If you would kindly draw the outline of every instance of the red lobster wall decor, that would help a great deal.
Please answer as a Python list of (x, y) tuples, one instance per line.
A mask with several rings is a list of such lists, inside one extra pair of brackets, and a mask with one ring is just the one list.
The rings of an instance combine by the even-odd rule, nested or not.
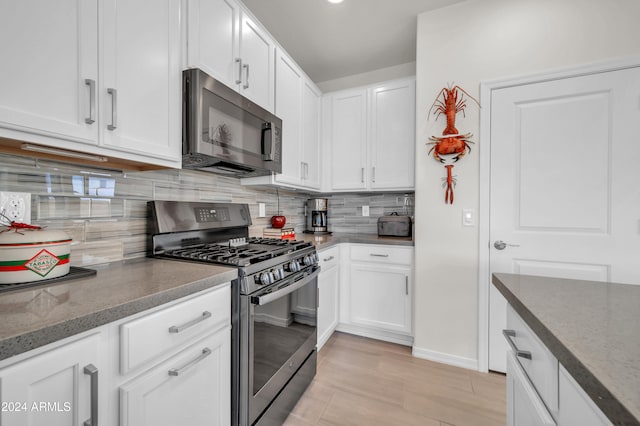
[(455, 163), (467, 153), (471, 151), (469, 143), (475, 143), (470, 140), (473, 134), (469, 133), (461, 134), (455, 126), (455, 122), (457, 113), (462, 112), (464, 117), (464, 111), (467, 106), (465, 96), (471, 99), (479, 105), (478, 101), (457, 85), (451, 86), (444, 88), (439, 92), (430, 109), (428, 116), (432, 114), (438, 119), (441, 115), (445, 115), (447, 124), (441, 136), (431, 136), (427, 144), (433, 145), (429, 151), (429, 154), (433, 153), (434, 158), (445, 165), (447, 172), (447, 176), (444, 180), (443, 187), (446, 187), (445, 196), (445, 203), (452, 204), (454, 199), (453, 188), (456, 184), (456, 180), (452, 175), (452, 169)]

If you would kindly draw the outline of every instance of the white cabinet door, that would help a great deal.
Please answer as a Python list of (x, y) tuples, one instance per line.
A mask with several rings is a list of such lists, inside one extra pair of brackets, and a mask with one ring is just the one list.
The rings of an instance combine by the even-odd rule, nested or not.
[(559, 370), (559, 386), (560, 410), (557, 418), (558, 422), (558, 426), (571, 426), (575, 425), (586, 426), (610, 426), (612, 424), (573, 378), (561, 364)]
[(302, 138), (301, 136), (302, 149), (303, 185), (308, 188), (315, 189), (320, 189), (320, 141), (319, 137), (320, 117), (320, 110), (321, 94), (314, 84), (306, 78), (303, 78), (302, 97)]
[(411, 298), (410, 294), (412, 273), (410, 267), (390, 265), (378, 265), (371, 263), (353, 263), (350, 268), (348, 299), (348, 309), (349, 321), (354, 324), (370, 327), (382, 330), (405, 333), (411, 333)]
[[(0, 423), (4, 426), (61, 426), (80, 425), (91, 418), (92, 391), (91, 386), (92, 377), (85, 368), (102, 367), (98, 361), (99, 353), (99, 336), (95, 334), (80, 340), (64, 345), (0, 370), (0, 394), (4, 405), (0, 413)], [(97, 408), (104, 407), (103, 401), (105, 394), (99, 387), (96, 397)]]
[(168, 361), (156, 367), (120, 388), (121, 426), (165, 426), (188, 425), (215, 425), (226, 426), (230, 424), (230, 382), (230, 329), (224, 329), (192, 345)]
[(276, 60), (276, 91), (275, 112), (277, 116), (283, 120), (282, 129), (282, 173), (276, 176), (276, 182), (298, 185), (302, 184), (302, 177), (303, 169), (301, 161), (302, 151), (301, 139), (302, 133), (302, 83), (303, 73), (291, 59), (278, 49)]
[(356, 90), (340, 92), (332, 96), (330, 110), (330, 126), (331, 152), (328, 166), (331, 176), (331, 190), (358, 190), (366, 188), (368, 177), (366, 167), (366, 148), (367, 136), (366, 132), (367, 120), (367, 92), (365, 88)]
[(122, 2), (112, 0), (101, 3), (103, 77), (100, 86), (102, 101), (102, 122), (105, 146), (114, 149), (172, 161), (179, 161), (181, 154), (181, 86), (180, 53), (180, 0), (133, 0)]
[(415, 79), (390, 82), (371, 89), (370, 126), (370, 177), (369, 184), (372, 189), (405, 189), (414, 187), (415, 139)]
[[(507, 426), (556, 426), (555, 422), (524, 372), (515, 359), (513, 353), (509, 350), (507, 358)], [(574, 423), (577, 425), (582, 423)]]
[[(56, 137), (94, 145), (98, 143), (97, 102), (98, 59), (97, 18), (98, 9), (97, 0), (78, 1), (72, 0), (49, 1), (45, 0), (5, 1), (0, 5), (0, 39), (2, 43), (2, 65), (0, 69), (0, 136), (12, 137), (37, 142), (37, 135)], [(25, 132), (16, 134), (11, 131)]]
[(242, 61), (242, 70), (240, 91), (245, 96), (269, 111), (274, 111), (274, 68), (275, 43), (263, 29), (246, 14), (241, 13), (240, 37), (240, 57)]
[(337, 326), (339, 319), (339, 247), (335, 247), (318, 252), (320, 258), (321, 266), (321, 272), (318, 278), (319, 297), (318, 316), (318, 349), (319, 351), (329, 338)]
[(189, 0), (188, 5), (188, 54), (187, 61), (189, 67), (198, 68), (230, 87), (237, 87), (240, 78), (239, 43), (240, 6), (234, 0)]

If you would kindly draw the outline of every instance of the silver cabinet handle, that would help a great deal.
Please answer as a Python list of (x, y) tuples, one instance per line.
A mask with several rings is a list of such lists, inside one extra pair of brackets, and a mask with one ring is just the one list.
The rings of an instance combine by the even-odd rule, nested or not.
[(375, 165), (373, 168), (372, 166), (372, 182), (375, 183), (375, 179), (376, 171)]
[(241, 84), (242, 82), (242, 61), (240, 58), (236, 58), (235, 61), (238, 65), (238, 77), (235, 82), (237, 84)]
[(361, 183), (364, 183), (364, 170), (365, 170), (363, 166), (361, 169)]
[(249, 64), (246, 64), (242, 65), (242, 68), (245, 69), (245, 76), (246, 76), (244, 85), (243, 86), (244, 89), (248, 89), (249, 87)]
[(95, 80), (91, 79), (85, 79), (85, 85), (89, 86), (89, 116), (85, 119), (85, 123), (89, 124), (93, 124), (95, 121), (95, 105), (96, 101), (95, 97), (96, 93), (96, 84)]
[(203, 321), (212, 316), (211, 312), (207, 311), (203, 311), (202, 315), (188, 322), (178, 326), (172, 326), (168, 329), (169, 333), (179, 333)]
[(334, 259), (334, 256), (329, 256), (328, 258), (325, 258), (322, 260), (326, 262)]
[(84, 367), (84, 374), (89, 375), (90, 377), (90, 418), (83, 423), (83, 426), (98, 426), (98, 406), (99, 402), (98, 397), (98, 370), (93, 364), (89, 364)]
[(305, 163), (305, 179), (308, 179), (309, 177), (309, 164), (307, 163)]
[(502, 331), (503, 334), (507, 341), (509, 345), (518, 357), (525, 358), (531, 360), (532, 356), (530, 351), (525, 351), (519, 350), (511, 338), (516, 336), (516, 331), (507, 329)]
[(507, 247), (520, 247), (520, 245), (516, 244), (508, 244), (501, 240), (498, 240), (494, 242), (494, 247), (498, 250), (503, 250)]
[(117, 127), (117, 90), (113, 88), (108, 88), (106, 92), (112, 96), (112, 107), (111, 111), (112, 117), (111, 122), (112, 123), (107, 126), (108, 130), (115, 130)]
[(390, 256), (387, 254), (382, 254), (370, 253), (370, 256), (375, 257), (383, 257), (387, 258)]
[(409, 295), (409, 284), (408, 280), (409, 278), (407, 274), (405, 277), (405, 294), (408, 295)]
[(202, 353), (198, 357), (179, 368), (175, 368), (168, 370), (169, 376), (178, 376), (185, 371), (201, 361), (212, 353), (211, 349), (206, 347), (202, 349)]
[(301, 179), (304, 179), (305, 177), (305, 170), (304, 165), (305, 163), (301, 161), (300, 164), (300, 173)]

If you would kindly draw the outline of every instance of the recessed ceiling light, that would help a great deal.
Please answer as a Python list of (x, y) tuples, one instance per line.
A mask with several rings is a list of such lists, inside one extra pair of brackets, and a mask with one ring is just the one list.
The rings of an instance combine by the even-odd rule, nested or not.
[(327, 0), (331, 3), (338, 4), (336, 3), (340, 3), (344, 0)]

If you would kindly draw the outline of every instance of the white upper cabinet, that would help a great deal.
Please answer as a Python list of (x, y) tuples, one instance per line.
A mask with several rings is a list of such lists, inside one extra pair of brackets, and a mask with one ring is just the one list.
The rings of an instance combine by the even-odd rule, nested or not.
[(328, 95), (328, 111), (324, 111), (329, 121), (329, 128), (324, 133), (329, 138), (323, 142), (330, 144), (329, 155), (326, 162), (329, 170), (330, 190), (334, 191), (347, 190), (362, 190), (366, 188), (368, 179), (366, 163), (367, 145), (367, 89), (354, 89)]
[(300, 184), (303, 171), (301, 160), (302, 147), (301, 143), (302, 127), (302, 71), (292, 61), (279, 50), (276, 60), (276, 103), (275, 114), (283, 120), (282, 131), (282, 173), (276, 177), (276, 181), (283, 183)]
[(321, 92), (310, 79), (303, 78), (302, 99), (302, 154), (301, 154), (303, 170), (303, 186), (314, 189), (320, 189), (320, 130), (321, 108)]
[(387, 83), (375, 87), (370, 90), (370, 159), (371, 173), (369, 184), (372, 189), (414, 189), (415, 135), (415, 79)]
[(232, 0), (190, 0), (188, 4), (188, 55), (187, 59), (189, 67), (197, 67), (230, 87), (237, 87), (240, 81), (240, 63), (235, 61), (239, 58), (239, 43), (240, 9), (239, 4)]
[(5, 2), (0, 7), (0, 38), (2, 42), (2, 58), (3, 64), (0, 68), (0, 136), (32, 141), (39, 136), (60, 137), (80, 143), (98, 145), (98, 124), (96, 104), (98, 73), (98, 0), (77, 1), (73, 0), (64, 0), (53, 2), (46, 0)]
[(114, 0), (58, 1), (33, 0), (26, 2), (3, 2), (0, 8), (0, 38), (12, 41), (3, 47), (3, 59), (9, 66), (0, 67), (0, 136), (43, 145), (162, 166), (180, 167), (181, 151), (180, 131), (181, 127), (180, 24), (180, 0), (135, 0), (118, 3)]
[(282, 49), (276, 49), (276, 77), (275, 114), (283, 120), (282, 133), (282, 148), (281, 152), (282, 166), (282, 172), (274, 176), (255, 177), (242, 179), (242, 184), (258, 185), (265, 184), (304, 189), (319, 190), (320, 186), (319, 153), (319, 133), (321, 93), (315, 85)]
[(113, 0), (101, 2), (102, 44), (102, 78), (99, 85), (102, 98), (101, 116), (104, 129), (104, 145), (114, 149), (151, 156), (167, 160), (175, 160), (181, 149), (181, 81), (180, 58), (180, 0), (129, 0), (122, 2)]
[(323, 105), (324, 111), (324, 143), (328, 147), (324, 159), (328, 163), (330, 172), (325, 181), (326, 191), (381, 190), (413, 190), (415, 186), (414, 180), (415, 142), (415, 78), (411, 78), (381, 83), (377, 85), (326, 94)]
[(187, 67), (199, 68), (242, 94), (269, 111), (274, 111), (274, 66), (275, 42), (267, 32), (244, 11), (239, 3), (232, 0), (188, 0), (188, 32)]

